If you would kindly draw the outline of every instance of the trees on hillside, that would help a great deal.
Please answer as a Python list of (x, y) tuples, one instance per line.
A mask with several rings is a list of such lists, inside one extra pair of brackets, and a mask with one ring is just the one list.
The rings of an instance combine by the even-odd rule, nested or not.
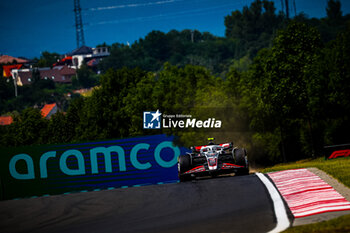
[(52, 53), (47, 51), (43, 51), (40, 57), (37, 61), (36, 66), (39, 67), (52, 67), (54, 63), (55, 63), (60, 59), (60, 55), (57, 53)]
[(151, 71), (159, 71), (165, 62), (171, 62), (169, 63), (183, 68), (186, 64), (199, 65), (206, 67), (215, 73), (221, 73), (235, 55), (236, 43), (233, 39), (218, 38), (207, 32), (201, 33), (197, 31), (186, 30), (180, 31), (173, 30), (165, 34), (165, 33), (157, 31), (152, 31), (143, 39), (141, 39), (130, 46), (114, 43), (111, 48), (111, 55), (100, 63), (100, 69), (105, 72), (110, 68), (119, 69), (125, 66), (129, 68), (134, 68), (138, 67), (144, 70)]
[(82, 64), (80, 68), (77, 71), (77, 75), (73, 78), (72, 83), (75, 88), (89, 88), (94, 86), (98, 84), (98, 78), (96, 74), (85, 64)]
[(299, 22), (292, 21), (286, 29), (278, 33), (271, 49), (262, 50), (255, 59), (244, 82), (251, 95), (242, 107), (247, 109), (251, 119), (251, 125), (255, 133), (253, 137), (255, 145), (262, 145), (267, 148), (266, 152), (276, 161), (291, 160), (303, 157), (322, 154), (322, 149), (325, 144), (344, 143), (350, 140), (349, 136), (345, 132), (349, 131), (348, 110), (348, 99), (347, 92), (342, 88), (350, 86), (347, 80), (349, 71), (344, 65), (348, 58), (348, 32), (341, 33), (336, 40), (325, 46), (321, 41), (319, 33), (316, 29)]
[(13, 144), (12, 146), (32, 145), (38, 143), (40, 144), (45, 142), (46, 133), (45, 131), (47, 127), (47, 122), (42, 116), (40, 110), (32, 108), (27, 108), (18, 116), (14, 118), (14, 122), (10, 126), (10, 136)]
[[(332, 34), (326, 41), (320, 25), (329, 25), (340, 17), (343, 26), (346, 18), (342, 16), (336, 1), (329, 1), (328, 18), (319, 21), (311, 20), (301, 16), (289, 21), (285, 28), (275, 32), (276, 28), (263, 28), (278, 17), (271, 2), (258, 0), (241, 12), (234, 12), (227, 20), (232, 38), (227, 39), (217, 38), (210, 34), (187, 30), (180, 32), (174, 30), (167, 33), (153, 32), (130, 47), (119, 44), (112, 45), (112, 55), (100, 64), (106, 72), (101, 76), (100, 86), (96, 87), (90, 97), (74, 99), (71, 103), (66, 114), (59, 113), (49, 120), (42, 119), (37, 110), (27, 109), (16, 117), (14, 124), (6, 127), (0, 127), (0, 145), (5, 146), (94, 140), (152, 134), (167, 133), (177, 135), (186, 146), (202, 143), (201, 139), (209, 135), (223, 141), (234, 139), (236, 143), (248, 148), (254, 160), (263, 163), (287, 161), (318, 155), (325, 144), (349, 143), (350, 139), (350, 106), (350, 27), (339, 33), (340, 27), (336, 29), (337, 36), (334, 40)], [(214, 117), (223, 121), (223, 128), (217, 131), (213, 130), (179, 129), (147, 130), (143, 129), (143, 112), (157, 110), (169, 114), (187, 114), (202, 120)], [(234, 59), (241, 42), (250, 43), (253, 49), (262, 37), (271, 39), (271, 34), (275, 34), (270, 46), (259, 50), (258, 55), (252, 60), (248, 54), (239, 59)], [(0, 82), (0, 97), (8, 98), (5, 90), (6, 82)], [(39, 81), (33, 85), (33, 90), (46, 86)], [(24, 87), (20, 91), (30, 98), (30, 90)], [(241, 32), (235, 27), (248, 27)], [(81, 70), (78, 75), (83, 75), (86, 70)], [(18, 97), (16, 104), (24, 100)], [(258, 25), (249, 25), (259, 21)]]
[[(229, 71), (230, 64), (234, 61), (237, 63), (244, 57), (252, 60), (261, 48), (267, 48), (272, 46), (272, 42), (278, 30), (285, 28), (289, 21), (282, 12), (277, 12), (273, 1), (265, 0), (254, 0), (250, 6), (245, 6), (241, 11), (237, 10), (225, 17), (225, 37), (217, 37), (207, 32), (202, 33), (196, 30), (186, 30), (180, 31), (172, 30), (167, 33), (156, 31), (152, 31), (144, 38), (137, 41), (131, 45), (125, 45), (117, 43), (112, 45), (111, 50), (111, 56), (103, 61), (100, 65), (100, 70), (105, 72), (110, 68), (119, 69), (123, 67), (134, 68), (138, 67), (144, 70), (151, 71), (159, 71), (165, 62), (181, 67), (183, 67), (187, 64), (197, 65), (205, 67), (215, 74), (223, 76)], [(293, 18), (296, 20), (315, 27), (320, 31), (321, 35), (322, 41), (325, 42), (335, 39), (337, 32), (344, 29), (345, 23), (350, 16), (342, 16), (341, 7), (339, 1), (329, 0), (327, 10), (327, 18), (319, 19), (314, 18), (309, 19), (303, 12)]]
[(336, 40), (330, 42), (322, 51), (322, 56), (317, 67), (319, 76), (322, 81), (323, 87), (318, 94), (322, 104), (320, 111), (326, 122), (325, 139), (326, 143), (330, 144), (334, 142), (343, 143), (348, 143), (350, 140), (349, 132), (350, 128), (350, 123), (349, 119), (350, 113), (350, 95), (349, 91), (350, 83), (350, 68), (348, 64), (350, 64), (350, 23), (346, 30), (337, 36)]
[[(295, 126), (307, 124), (307, 139), (311, 139), (302, 142), (305, 146), (310, 145), (308, 152), (311, 154), (313, 146), (312, 117), (309, 106), (311, 91), (314, 82), (313, 78), (318, 78), (310, 74), (310, 69), (313, 64), (317, 62), (318, 57), (318, 53), (321, 47), (320, 36), (316, 30), (304, 24), (295, 22), (291, 22), (285, 31), (281, 31), (276, 37), (272, 48), (257, 56), (252, 67), (250, 81), (252, 86), (254, 86), (256, 96), (258, 100), (252, 111), (253, 115), (253, 125), (259, 133), (270, 135), (273, 137), (278, 133), (281, 151), (285, 161), (287, 159), (286, 150), (290, 151), (301, 146), (297, 144), (288, 145), (288, 141), (300, 142), (299, 132), (295, 132)], [(256, 135), (257, 138), (264, 138), (265, 136), (260, 137)], [(287, 135), (290, 139), (286, 139)]]
[(255, 56), (258, 50), (265, 47), (268, 47), (271, 41), (276, 30), (281, 28), (284, 24), (285, 18), (282, 13), (276, 14), (276, 9), (272, 1), (264, 0), (255, 0), (249, 7), (245, 6), (242, 11), (236, 10), (230, 15), (225, 17), (225, 23), (226, 29), (225, 34), (227, 38), (235, 39), (239, 41), (239, 46), (247, 49), (240, 54), (240, 58), (248, 52), (251, 57)]
[(342, 19), (342, 17), (341, 4), (339, 0), (329, 0), (327, 6), (326, 10), (327, 14), (327, 20), (333, 24), (337, 24), (341, 23)]

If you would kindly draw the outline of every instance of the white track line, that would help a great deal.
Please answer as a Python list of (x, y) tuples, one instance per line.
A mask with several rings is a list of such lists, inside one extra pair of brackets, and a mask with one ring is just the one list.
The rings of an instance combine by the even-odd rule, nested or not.
[(268, 191), (273, 202), (275, 213), (275, 214), (277, 221), (276, 227), (268, 233), (275, 233), (283, 231), (288, 228), (290, 224), (286, 211), (284, 204), (280, 195), (274, 186), (270, 181), (269, 179), (265, 177), (262, 173), (256, 173), (257, 176), (262, 182), (266, 187)]

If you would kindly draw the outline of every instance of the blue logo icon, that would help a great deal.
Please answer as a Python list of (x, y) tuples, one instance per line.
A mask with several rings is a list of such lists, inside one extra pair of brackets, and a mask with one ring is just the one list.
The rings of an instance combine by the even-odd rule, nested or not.
[(158, 110), (155, 112), (143, 112), (143, 128), (146, 129), (160, 129), (161, 127), (161, 117), (160, 117), (162, 113), (158, 112), (160, 111)]

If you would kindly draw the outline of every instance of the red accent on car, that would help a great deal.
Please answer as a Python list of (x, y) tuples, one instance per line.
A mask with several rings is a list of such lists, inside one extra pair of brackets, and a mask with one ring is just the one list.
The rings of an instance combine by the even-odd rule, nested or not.
[(203, 165), (199, 166), (198, 166), (194, 168), (193, 168), (190, 170), (184, 173), (185, 174), (187, 174), (192, 173), (205, 171), (205, 169)]
[(206, 147), (204, 146), (197, 146), (195, 148), (198, 152), (202, 147)]
[(229, 147), (230, 145), (230, 143), (222, 143), (224, 144), (219, 144), (219, 146), (225, 147)]
[(238, 168), (243, 168), (244, 166), (237, 165), (235, 164), (227, 163), (223, 163), (222, 167), (221, 168), (221, 169), (225, 169)]

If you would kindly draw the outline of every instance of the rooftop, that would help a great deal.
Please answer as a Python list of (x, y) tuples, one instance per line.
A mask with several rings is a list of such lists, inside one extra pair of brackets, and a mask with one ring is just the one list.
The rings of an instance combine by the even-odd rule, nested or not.
[(41, 109), (41, 113), (44, 118), (46, 118), (53, 109), (54, 108), (56, 107), (56, 103), (52, 103), (54, 104), (47, 104)]
[[(66, 66), (56, 66), (52, 69), (48, 68), (39, 68), (40, 78), (46, 80), (51, 80), (57, 83), (71, 83), (72, 75), (73, 77), (76, 73), (76, 69)], [(32, 69), (19, 69), (18, 72), (18, 80), (19, 78), (21, 84), (17, 84), (21, 86), (31, 84), (33, 80), (32, 79)]]
[(79, 55), (92, 54), (93, 52), (91, 47), (86, 46), (82, 46), (82, 47), (76, 49), (71, 52), (72, 53), (67, 54), (68, 56)]
[(5, 64), (17, 62), (15, 63), (25, 63), (29, 62), (28, 60), (14, 57), (7, 55), (4, 55), (0, 56), (0, 64)]
[(9, 125), (13, 123), (13, 118), (10, 116), (0, 116), (0, 125)]

